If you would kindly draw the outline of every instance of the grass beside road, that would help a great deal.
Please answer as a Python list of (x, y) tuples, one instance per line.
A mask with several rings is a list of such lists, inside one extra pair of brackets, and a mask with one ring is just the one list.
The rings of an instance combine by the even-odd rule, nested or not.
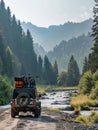
[(98, 106), (98, 100), (93, 100), (88, 97), (89, 96), (83, 95), (77, 95), (79, 96), (74, 96), (72, 97), (71, 106), (74, 110), (75, 109), (78, 108), (76, 109), (80, 108), (82, 110), (89, 110), (90, 107)]
[(43, 94), (42, 95), (46, 93), (47, 92), (60, 91), (66, 91), (77, 90), (79, 88), (75, 87), (65, 87), (61, 86), (63, 87), (59, 86), (55, 86), (41, 85), (37, 85), (37, 92), (38, 90), (39, 94)]
[(86, 116), (79, 115), (74, 121), (75, 122), (83, 124), (90, 126), (91, 126), (95, 123), (98, 123), (98, 113), (97, 113), (93, 110), (90, 115)]
[(38, 87), (37, 86), (37, 90), (38, 94), (43, 95), (45, 95), (46, 92), (44, 88)]

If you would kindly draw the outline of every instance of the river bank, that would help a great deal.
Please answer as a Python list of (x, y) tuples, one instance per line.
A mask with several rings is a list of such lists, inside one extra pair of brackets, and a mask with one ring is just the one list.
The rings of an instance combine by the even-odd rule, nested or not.
[(58, 123), (56, 125), (56, 130), (98, 130), (98, 124), (96, 123), (97, 124), (93, 124), (93, 126), (89, 126), (78, 123), (75, 123), (74, 121), (77, 116), (78, 115), (76, 115), (73, 113), (70, 114), (68, 113), (57, 111), (52, 110), (48, 110), (44, 108), (43, 111), (49, 115), (54, 116)]
[(76, 115), (67, 113), (64, 113), (57, 110), (49, 110), (46, 108), (42, 108), (42, 113), (40, 117), (38, 118), (34, 118), (32, 114), (31, 113), (27, 113), (21, 114), (21, 113), (15, 118), (11, 118), (10, 111), (10, 109), (6, 109), (6, 110), (4, 109), (0, 114), (0, 130), (17, 130), (21, 129), (25, 130), (29, 129), (27, 130), (37, 130), (35, 129), (40, 130), (98, 130), (98, 124), (93, 124), (93, 126), (87, 126), (79, 123), (75, 123), (74, 120), (76, 117)]

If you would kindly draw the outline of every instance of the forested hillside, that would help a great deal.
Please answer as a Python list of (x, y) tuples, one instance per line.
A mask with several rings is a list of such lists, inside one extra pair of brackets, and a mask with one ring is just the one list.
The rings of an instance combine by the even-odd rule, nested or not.
[[(20, 23), (15, 17), (15, 15), (11, 16), (11, 12), (9, 8), (10, 7), (5, 8), (5, 3), (1, 0), (0, 5), (0, 74), (2, 75), (6, 75), (10, 78), (14, 78), (12, 77), (17, 76), (23, 75), (30, 74), (34, 76), (40, 76), (39, 79), (40, 82), (55, 84), (56, 83), (55, 78), (57, 78), (57, 75), (55, 75), (55, 70), (54, 65), (53, 67), (48, 59), (48, 57), (46, 58), (45, 59), (43, 55), (44, 61), (39, 55), (38, 58), (35, 52), (36, 51), (36, 47), (34, 51), (34, 46), (33, 39), (29, 30), (28, 29), (25, 33), (23, 30)], [(52, 77), (52, 81), (50, 81), (50, 77), (48, 76), (53, 75), (54, 79)], [(50, 72), (46, 73), (48, 68), (49, 66), (50, 68)], [(43, 51), (43, 50), (39, 45), (40, 50)], [(47, 76), (47, 80), (45, 79)], [(47, 59), (47, 61), (45, 60)]]
[(91, 39), (89, 32), (88, 35), (82, 35), (77, 38), (73, 38), (68, 41), (68, 42), (63, 40), (62, 42), (53, 49), (53, 51), (48, 52), (48, 56), (51, 62), (52, 62), (56, 61), (54, 60), (57, 59), (59, 69), (62, 70), (63, 70), (67, 69), (68, 63), (71, 56), (72, 55), (74, 55), (75, 59), (77, 59), (77, 60), (80, 70), (82, 70), (83, 62), (84, 62), (84, 58), (88, 55), (91, 50), (92, 44), (93, 46), (92, 37)]
[[(7, 68), (9, 66), (7, 65), (8, 63), (10, 68), (7, 69), (10, 71), (10, 75), (11, 77), (15, 75), (24, 74), (32, 72), (35, 76), (36, 70), (37, 58), (33, 48), (33, 41), (30, 33), (28, 29), (26, 33), (23, 32), (23, 31), (20, 24), (20, 21), (17, 21), (14, 14), (12, 17), (11, 14), (9, 7), (6, 10), (3, 0), (1, 0), (0, 7), (0, 32), (3, 42), (4, 47), (5, 45), (5, 50), (7, 54), (7, 62), (5, 59), (5, 62), (3, 66)], [(3, 55), (4, 55), (4, 53), (0, 54)]]
[(83, 34), (87, 34), (86, 35), (91, 31), (92, 21), (92, 19), (88, 19), (88, 20), (78, 23), (73, 23), (71, 22), (65, 23), (62, 25), (54, 25), (47, 27), (49, 28), (38, 27), (29, 22), (27, 23), (23, 22), (22, 25), (23, 29), (26, 31), (28, 29), (30, 30), (36, 44), (37, 43), (38, 43), (47, 51), (54, 49), (52, 48), (59, 44), (62, 40), (66, 40), (67, 41), (73, 37), (77, 37)]

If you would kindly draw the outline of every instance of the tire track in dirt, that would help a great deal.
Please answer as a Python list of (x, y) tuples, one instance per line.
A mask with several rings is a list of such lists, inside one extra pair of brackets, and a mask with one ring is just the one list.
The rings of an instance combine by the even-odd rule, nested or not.
[(15, 118), (11, 118), (10, 113), (10, 109), (9, 109), (7, 110), (6, 110), (1, 113), (0, 114), (0, 130), (56, 130), (56, 128), (57, 120), (53, 117), (51, 115), (47, 115), (44, 111), (44, 113), (42, 113), (42, 116), (38, 118), (35, 118), (31, 115), (25, 115), (25, 113), (22, 117), (20, 114), (20, 116)]

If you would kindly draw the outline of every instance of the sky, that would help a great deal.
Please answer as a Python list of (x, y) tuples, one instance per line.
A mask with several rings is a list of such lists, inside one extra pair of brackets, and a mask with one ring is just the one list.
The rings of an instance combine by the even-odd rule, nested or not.
[(10, 7), (12, 15), (13, 14), (15, 14), (16, 18), (22, 22), (24, 21), (26, 22), (30, 22), (35, 25), (42, 27), (47, 27), (51, 25), (55, 25), (64, 24), (66, 22), (70, 21), (74, 22), (78, 22), (83, 21), (89, 18), (93, 17), (93, 13), (92, 13), (94, 5), (94, 0), (4, 0), (5, 4)]

